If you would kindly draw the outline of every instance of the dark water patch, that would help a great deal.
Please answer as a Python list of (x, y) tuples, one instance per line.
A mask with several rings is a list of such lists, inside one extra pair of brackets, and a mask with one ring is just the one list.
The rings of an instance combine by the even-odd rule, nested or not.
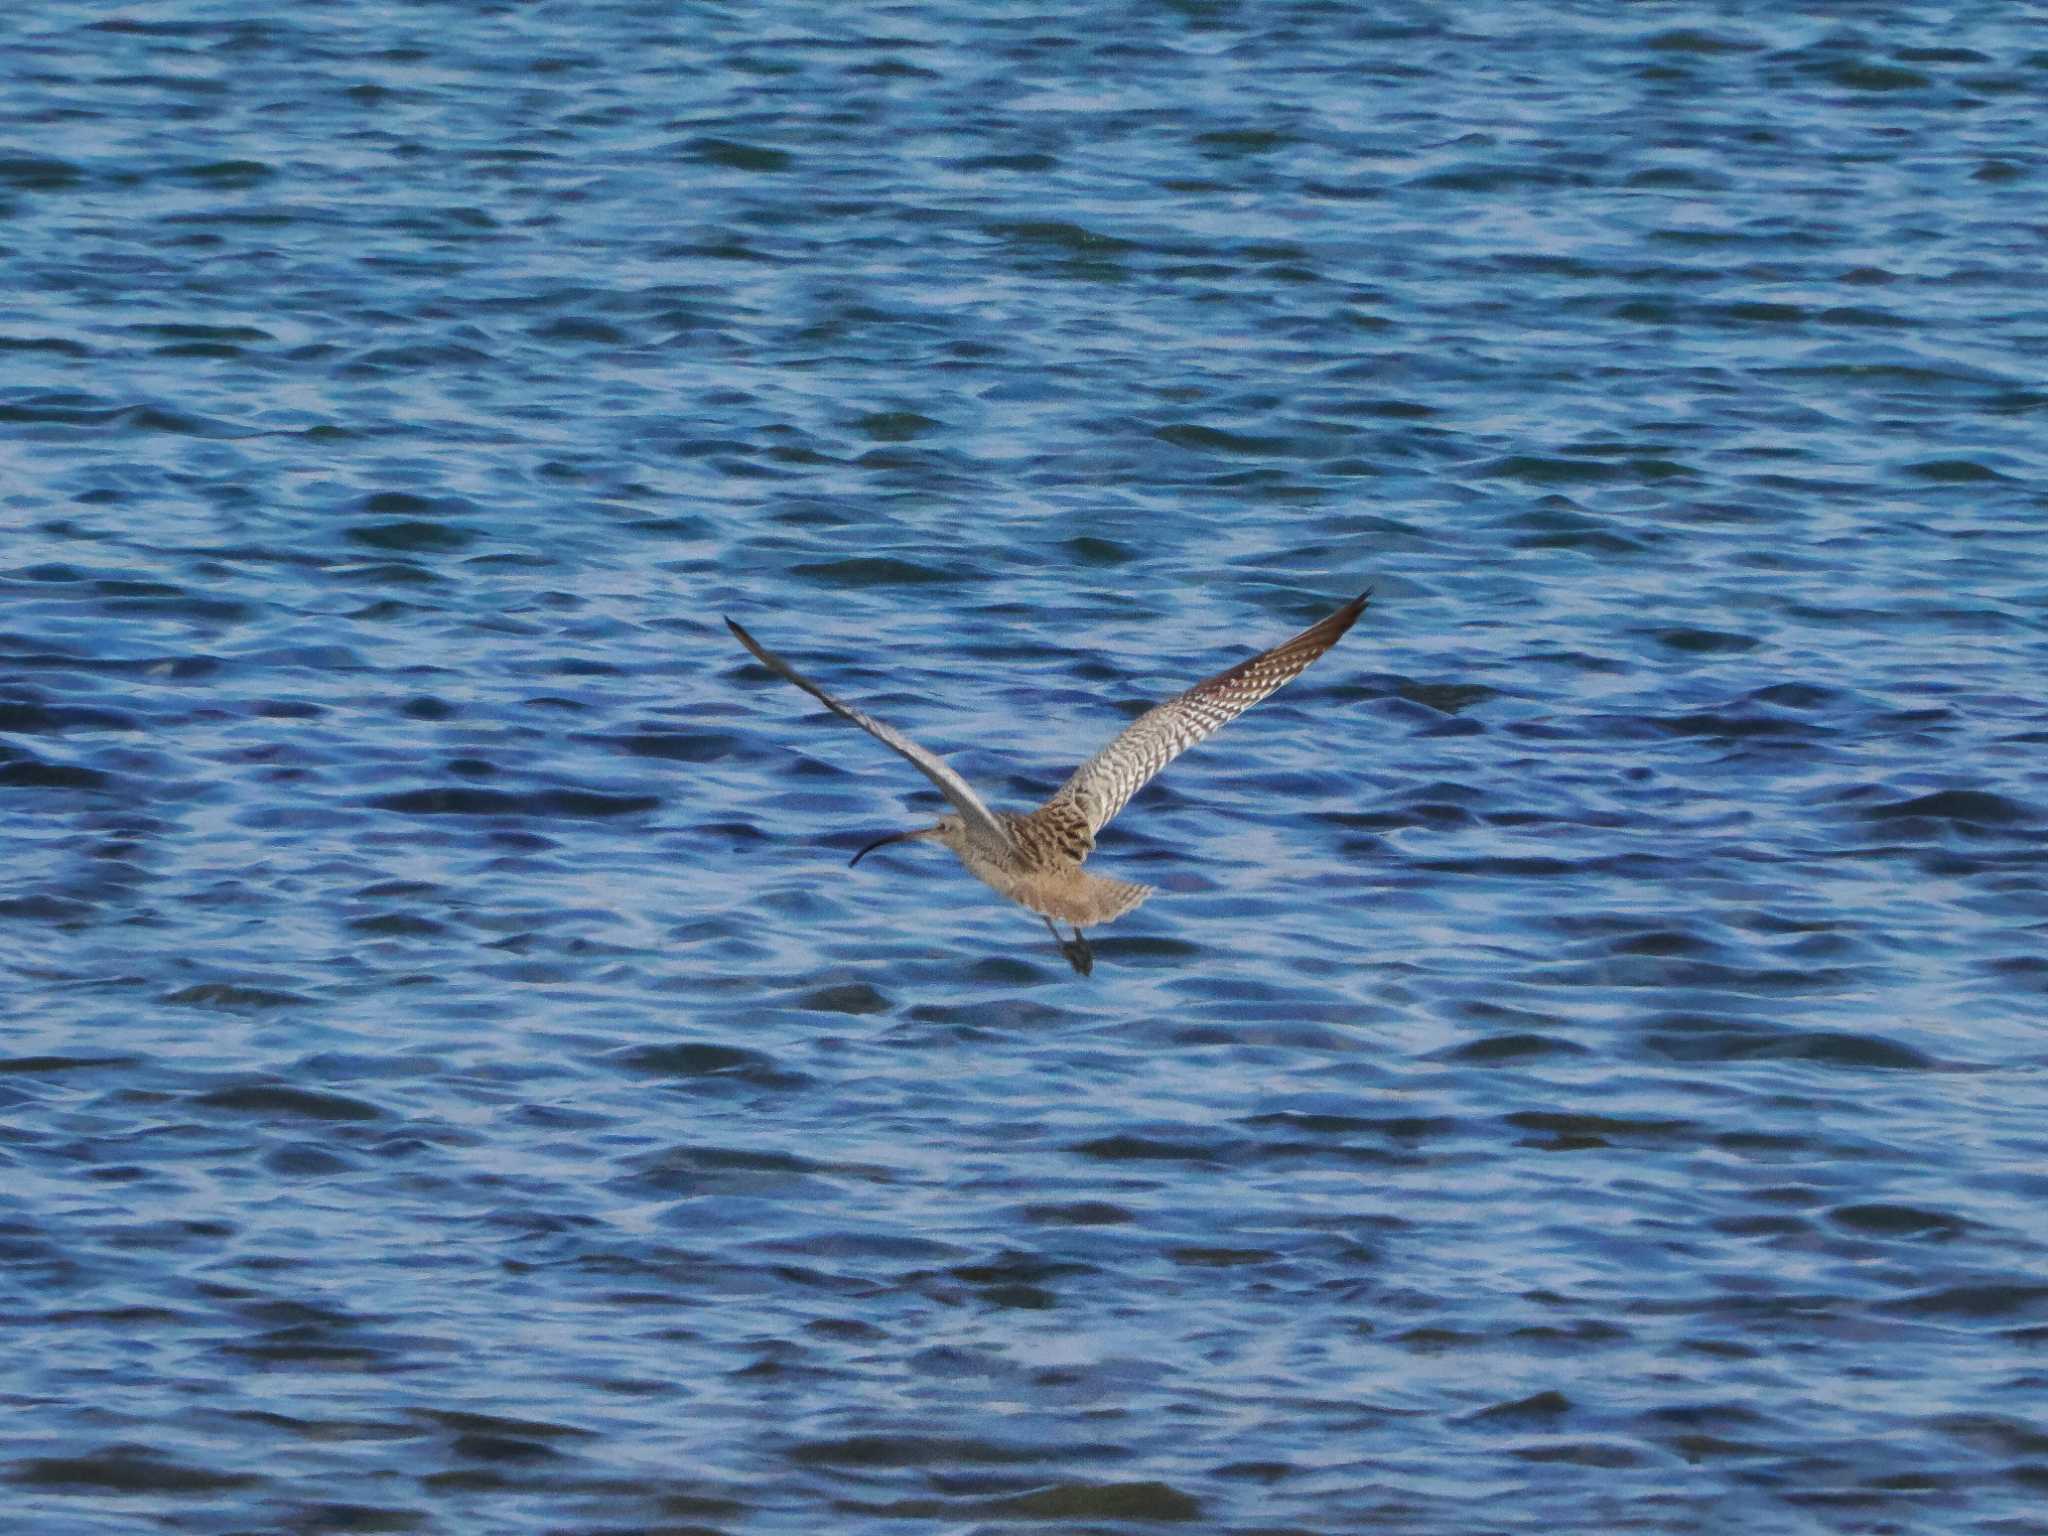
[(1618, 935), (1602, 946), (1606, 953), (1621, 956), (1700, 956), (1715, 953), (1720, 947), (1698, 934), (1675, 928), (1656, 928)]
[(1011, 956), (985, 956), (976, 959), (967, 970), (968, 979), (978, 985), (1010, 987), (1039, 985), (1050, 979), (1057, 979), (1062, 973), (1027, 959)]
[(1816, 1031), (1782, 1030), (1750, 1021), (1726, 1017), (1674, 1014), (1658, 1017), (1642, 1037), (1643, 1049), (1670, 1060), (1691, 1063), (1755, 1060), (1792, 1060), (1832, 1067), (1908, 1071), (1931, 1070), (1939, 1066), (1935, 1059), (1913, 1048), (1875, 1034), (1842, 1030)]
[(1448, 1138), (1459, 1133), (1458, 1121), (1450, 1118), (1395, 1115), (1379, 1116), (1300, 1110), (1262, 1112), (1245, 1117), (1242, 1123), (1253, 1126), (1274, 1126), (1314, 1135), (1372, 1135), (1406, 1143)]
[(597, 819), (642, 814), (660, 808), (659, 797), (617, 795), (563, 788), (518, 792), (460, 786), (403, 791), (374, 798), (367, 803), (375, 809), (420, 816), (484, 816), (537, 819)]
[(1586, 185), (1591, 179), (1588, 174), (1556, 166), (1504, 160), (1500, 161), (1473, 161), (1429, 173), (1414, 180), (1410, 185), (1417, 190), (1488, 194), (1517, 192), (1532, 193)]
[(81, 1071), (124, 1071), (138, 1065), (141, 1058), (117, 1056), (71, 1056), (53, 1054), (0, 1058), (0, 1076), (20, 1076), (41, 1077)]
[(423, 1425), (447, 1435), (449, 1448), (455, 1455), (481, 1461), (528, 1462), (549, 1460), (564, 1454), (564, 1445), (596, 1439), (595, 1432), (580, 1426), (544, 1419), (499, 1415), (464, 1409), (414, 1408), (411, 1415)]
[(699, 836), (714, 839), (728, 847), (735, 849), (773, 840), (770, 833), (754, 823), (741, 821), (721, 821), (695, 824), (688, 830)]
[(703, 1079), (730, 1080), (754, 1086), (781, 1089), (805, 1087), (810, 1080), (805, 1074), (785, 1069), (771, 1054), (751, 1049), (708, 1042), (679, 1042), (669, 1044), (628, 1047), (607, 1054), (606, 1060), (635, 1075), (690, 1082)]
[[(1575, 457), (1552, 457), (1518, 454), (1496, 459), (1480, 467), (1478, 472), (1486, 477), (1516, 480), (1538, 486), (1565, 486), (1596, 485), (1622, 478), (1626, 473), (1625, 467), (1603, 459)], [(1591, 533), (1597, 531), (1588, 523), (1575, 528), (1549, 530), (1555, 532)], [(1624, 550), (1638, 547), (1633, 541), (1617, 539), (1613, 542)]]
[(102, 791), (112, 788), (116, 782), (107, 772), (78, 764), (56, 763), (24, 754), (10, 755), (0, 763), (0, 788), (69, 790), (74, 791)]
[(1917, 825), (1945, 824), (1954, 829), (1990, 832), (2037, 825), (2040, 818), (2038, 810), (2015, 799), (1989, 791), (1959, 788), (1931, 792), (1920, 796), (1858, 807), (1856, 812), (1868, 822), (1910, 829)]
[(1723, 192), (1730, 189), (1734, 183), (1725, 175), (1677, 165), (1654, 166), (1632, 173), (1625, 184), (1632, 188)]
[(1508, 878), (1557, 878), (1592, 872), (1602, 861), (1582, 862), (1547, 856), (1514, 856), (1499, 855), (1462, 858), (1446, 858), (1414, 861), (1412, 867), (1430, 872), (1452, 875), (1497, 876)]
[(1514, 541), (1514, 548), (1536, 551), (1567, 551), (1595, 557), (1626, 556), (1648, 552), (1645, 543), (1637, 538), (1606, 527), (1585, 527), (1519, 535)]
[(1092, 1459), (1115, 1452), (1113, 1447), (998, 1440), (989, 1438), (906, 1433), (875, 1433), (797, 1442), (784, 1453), (798, 1465), (879, 1468), (921, 1468), (942, 1469), (958, 1466), (1019, 1465)]
[(876, 1259), (893, 1263), (928, 1263), (954, 1257), (960, 1252), (958, 1246), (922, 1237), (882, 1233), (870, 1230), (840, 1231), (824, 1229), (785, 1239), (772, 1239), (749, 1245), (762, 1252), (799, 1254), (813, 1259), (838, 1261)]
[(1153, 1162), (1203, 1164), (1217, 1164), (1227, 1161), (1237, 1147), (1219, 1138), (1174, 1140), (1154, 1135), (1121, 1133), (1087, 1140), (1071, 1145), (1068, 1150), (1079, 1156), (1102, 1162)]
[[(430, 568), (405, 561), (384, 560), (356, 563), (340, 568), (337, 573), (343, 579), (377, 585), (427, 587), (440, 585), (447, 579)], [(415, 612), (411, 606), (393, 599), (377, 603), (359, 611), (358, 617), (368, 621)]]
[(1105, 1201), (1081, 1201), (1062, 1204), (1036, 1204), (1022, 1207), (1020, 1213), (1023, 1219), (1035, 1225), (1088, 1227), (1131, 1224), (1139, 1219), (1137, 1213), (1124, 1206)]
[(346, 379), (370, 380), (396, 374), (408, 377), (431, 374), (438, 371), (484, 366), (490, 362), (490, 355), (468, 346), (445, 343), (438, 345), (382, 346), (368, 348), (338, 366), (335, 371)]
[(2048, 1285), (2030, 1280), (2013, 1282), (1987, 1281), (1935, 1287), (1880, 1305), (1880, 1310), (1898, 1316), (1945, 1319), (1962, 1324), (1985, 1323), (2037, 1323), (2048, 1318)]
[(1915, 323), (1906, 316), (1896, 312), (1864, 305), (1851, 306), (1840, 305), (1826, 307), (1816, 312), (1815, 319), (1823, 325), (1878, 330), (1902, 330), (1912, 327)]
[(853, 1015), (870, 1015), (888, 1012), (894, 1005), (884, 993), (864, 981), (815, 988), (800, 995), (794, 1005), (807, 1011)]
[(1559, 1057), (1587, 1055), (1586, 1048), (1566, 1039), (1532, 1033), (1515, 1033), (1492, 1036), (1460, 1045), (1438, 1053), (1438, 1059), (1478, 1066), (1508, 1065)]
[(1854, 59), (1815, 60), (1812, 67), (1829, 82), (1857, 93), (1886, 93), (1898, 91), (1917, 91), (1929, 89), (1935, 84), (1934, 78), (1920, 71), (1897, 65)]
[(405, 1533), (432, 1529), (431, 1513), (425, 1508), (376, 1505), (334, 1501), (314, 1501), (283, 1506), (281, 1517), (286, 1529), (307, 1532), (363, 1533), (367, 1536), (382, 1536), (386, 1533)]
[(249, 705), (249, 712), (253, 717), (270, 719), (309, 720), (321, 718), (328, 713), (328, 708), (308, 700), (272, 698), (257, 700)]
[(1049, 1031), (1071, 1024), (1076, 1016), (1071, 1010), (1022, 997), (1003, 997), (969, 1003), (915, 1004), (906, 1010), (906, 1017), (915, 1022), (945, 1026), (968, 1032), (1032, 1033)]
[(107, 404), (94, 397), (70, 393), (24, 397), (0, 403), (0, 423), (112, 429), (114, 433), (160, 434), (197, 438), (231, 438), (250, 435), (250, 429), (238, 423), (152, 403)]
[(185, 164), (167, 167), (156, 174), (164, 180), (201, 188), (243, 189), (260, 184), (276, 175), (276, 169), (264, 161), (249, 159), (230, 159)]
[(292, 992), (242, 983), (196, 983), (165, 996), (161, 1001), (170, 1005), (237, 1011), (242, 1010), (258, 1011), (311, 1005), (312, 999)]
[(1084, 535), (1068, 540), (1065, 547), (1077, 563), (1088, 566), (1109, 568), (1128, 564), (1137, 556), (1129, 545), (1106, 538)]
[(1436, 1326), (1423, 1326), (1402, 1331), (1392, 1335), (1392, 1342), (1406, 1351), (1427, 1357), (1459, 1353), (1481, 1348), (1489, 1342), (1484, 1335), (1470, 1330)]
[(1263, 458), (1289, 453), (1289, 445), (1286, 439), (1239, 434), (1193, 423), (1174, 423), (1155, 429), (1154, 437), (1180, 448), (1219, 455)]
[[(1456, 715), (1471, 707), (1500, 697), (1498, 690), (1483, 684), (1464, 682), (1431, 682), (1402, 678), (1395, 681), (1392, 691), (1399, 697), (1443, 714)], [(1466, 786), (1453, 787), (1472, 793)]]
[(1564, 1020), (1556, 1014), (1482, 999), (1468, 999), (1457, 1004), (1458, 1016), (1483, 1026), (1501, 1026), (1510, 1030), (1544, 1033), (1562, 1024)]
[(362, 887), (351, 894), (358, 900), (408, 899), (426, 899), (438, 897), (445, 892), (445, 887), (432, 881), (399, 879), (380, 881)]
[(870, 412), (856, 419), (855, 426), (864, 436), (876, 441), (889, 442), (909, 442), (925, 436), (944, 427), (942, 422), (913, 411)]
[(1520, 1399), (1493, 1404), (1463, 1416), (1465, 1422), (1490, 1426), (1518, 1429), (1550, 1425), (1574, 1411), (1575, 1406), (1566, 1395), (1555, 1390), (1547, 1390)]
[(1936, 1059), (1906, 1045), (1879, 1036), (1848, 1031), (1802, 1032), (1755, 1044), (1743, 1056), (1804, 1061), (1820, 1065), (1885, 1070), (1932, 1070), (1939, 1065)]
[(345, 536), (353, 542), (375, 549), (409, 554), (454, 552), (469, 547), (478, 537), (474, 531), (460, 526), (414, 519), (355, 525), (345, 530)]
[(1671, 627), (1647, 631), (1648, 635), (1664, 648), (1682, 653), (1707, 655), (1745, 652), (1754, 649), (1759, 642), (1755, 636), (1693, 627)]
[(1524, 1445), (1513, 1448), (1509, 1454), (1522, 1461), (1543, 1464), (1556, 1464), (1614, 1470), (1643, 1466), (1648, 1459), (1637, 1447), (1615, 1442), (1575, 1440), (1550, 1442), (1538, 1445)]
[[(564, 1452), (538, 1439), (492, 1434), (468, 1433), (455, 1436), (448, 1443), (447, 1450), (451, 1456), (465, 1460), (516, 1465), (543, 1463), (560, 1458)], [(499, 1486), (492, 1483), (479, 1483), (478, 1487)]]
[(1756, 300), (1744, 300), (1725, 304), (1701, 305), (1701, 320), (1707, 324), (1738, 328), (1757, 326), (1798, 326), (1810, 317), (1806, 307), (1797, 304)]
[(202, 1498), (263, 1485), (267, 1480), (253, 1474), (224, 1471), (172, 1461), (144, 1446), (112, 1445), (98, 1451), (77, 1456), (26, 1457), (5, 1469), (9, 1480), (31, 1487), (58, 1487), (127, 1496), (152, 1495), (188, 1498)]
[(1089, 941), (1097, 955), (1115, 964), (1127, 965), (1147, 961), (1170, 964), (1201, 958), (1206, 952), (1200, 944), (1168, 934), (1116, 933), (1096, 931), (1089, 934)]
[(385, 1112), (376, 1105), (354, 1097), (273, 1083), (252, 1083), (214, 1089), (194, 1096), (188, 1101), (198, 1106), (266, 1117), (306, 1119), (337, 1122), (366, 1122), (384, 1118)]
[(1050, 1282), (1096, 1273), (1093, 1265), (1010, 1249), (988, 1262), (955, 1266), (947, 1272), (954, 1279), (975, 1289), (976, 1297), (986, 1305), (1013, 1310), (1048, 1310), (1058, 1305), (1058, 1289)]
[(13, 353), (44, 354), (75, 359), (92, 356), (92, 349), (77, 341), (61, 337), (43, 336), (0, 335), (0, 353)]
[[(825, 586), (856, 589), (910, 585), (917, 586), (952, 583), (963, 579), (960, 574), (939, 566), (892, 557), (855, 557), (846, 559), (798, 564), (792, 568), (791, 574)], [(761, 668), (763, 676), (773, 676)]]
[(327, 1147), (308, 1143), (295, 1144), (273, 1147), (263, 1155), (263, 1166), (281, 1179), (325, 1179), (354, 1170), (358, 1164)]
[(987, 172), (1005, 172), (1025, 174), (1038, 174), (1056, 169), (1059, 164), (1058, 157), (1042, 152), (989, 153), (966, 156), (947, 162), (949, 169), (968, 174), (979, 174)]
[(726, 169), (758, 174), (787, 172), (796, 165), (796, 157), (788, 151), (767, 146), (711, 137), (688, 140), (682, 147), (685, 158)]
[(1156, 1523), (1174, 1523), (1202, 1519), (1202, 1502), (1160, 1480), (1101, 1484), (1071, 1482), (1008, 1497), (968, 1502), (970, 1512), (991, 1518), (1027, 1521), (1075, 1522), (1104, 1520)]
[(1700, 1139), (1700, 1127), (1686, 1120), (1615, 1116), (1571, 1111), (1517, 1111), (1502, 1117), (1507, 1125), (1551, 1138), (1546, 1142), (1530, 1142), (1551, 1150), (1603, 1147), (1621, 1143), (1630, 1144), (1691, 1143)]
[(1813, 743), (1834, 733), (1806, 722), (1765, 715), (1749, 715), (1705, 711), (1676, 716), (1646, 717), (1645, 723), (1670, 736), (1724, 742), (1767, 740), (1786, 745)]
[(23, 153), (18, 151), (0, 152), (0, 185), (27, 192), (67, 191), (85, 178), (85, 168), (74, 162), (53, 157)]
[(1077, 255), (1096, 256), (1133, 249), (1132, 242), (1073, 223), (1061, 221), (1030, 220), (988, 225), (986, 232), (1019, 249), (1041, 248)]
[(71, 898), (43, 894), (21, 897), (0, 897), (0, 918), (55, 924), (82, 924), (90, 921), (95, 916), (95, 908), (88, 903)]
[(631, 333), (609, 322), (587, 316), (563, 315), (552, 317), (531, 327), (529, 334), (538, 341), (569, 344), (582, 344), (611, 347), (625, 346), (634, 339)]
[(1998, 1414), (1974, 1412), (1946, 1414), (1935, 1421), (1935, 1428), (1962, 1443), (2000, 1457), (2048, 1457), (2048, 1430), (2035, 1423)]
[(710, 1194), (723, 1191), (787, 1192), (814, 1179), (831, 1178), (871, 1184), (888, 1183), (890, 1172), (874, 1165), (823, 1161), (776, 1149), (712, 1145), (682, 1145), (628, 1159), (622, 1182), (634, 1190), (657, 1192), (665, 1196)]
[(1205, 155), (1228, 159), (1259, 155), (1286, 148), (1298, 142), (1296, 135), (1280, 130), (1244, 127), (1201, 131), (1192, 135), (1192, 143)]
[(1838, 1226), (1866, 1236), (1942, 1240), (1951, 1239), (1965, 1232), (1965, 1223), (1951, 1215), (1917, 1207), (1879, 1202), (1838, 1205), (1828, 1212), (1828, 1218)]
[(2007, 478), (1985, 464), (1970, 459), (1950, 458), (1921, 461), (1904, 466), (1903, 472), (1915, 478), (1941, 484), (1979, 484)]
[(250, 325), (218, 325), (188, 322), (162, 322), (133, 325), (125, 328), (129, 333), (171, 343), (216, 343), (238, 351), (241, 343), (274, 343), (278, 338), (272, 331)]
[(1190, 1246), (1182, 1246), (1166, 1249), (1165, 1256), (1170, 1262), (1183, 1267), (1224, 1269), (1263, 1266), (1281, 1258), (1276, 1250), (1266, 1249)]
[(1301, 1469), (1281, 1461), (1233, 1461), (1214, 1468), (1215, 1476), (1233, 1482), (1247, 1482), (1271, 1486), (1296, 1475)]

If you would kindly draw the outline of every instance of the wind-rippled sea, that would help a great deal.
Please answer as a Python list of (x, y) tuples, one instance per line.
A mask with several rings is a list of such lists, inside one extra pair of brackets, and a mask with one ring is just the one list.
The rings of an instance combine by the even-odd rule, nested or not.
[[(0, 21), (0, 1194), (0, 1476), (12, 1532), (98, 1533), (1807, 1532), (2048, 1532), (2048, 245), (2048, 34), (2033, 6), (1521, 5), (337, 5), (29, 0)], [(1373, 607), (1307, 674), (1175, 764), (1106, 831), (1089, 869), (1162, 889), (1096, 941), (1093, 977), (932, 845), (850, 854), (942, 806), (915, 771), (745, 656), (722, 615), (1025, 810), (1146, 705), (1297, 630), (1370, 585)]]

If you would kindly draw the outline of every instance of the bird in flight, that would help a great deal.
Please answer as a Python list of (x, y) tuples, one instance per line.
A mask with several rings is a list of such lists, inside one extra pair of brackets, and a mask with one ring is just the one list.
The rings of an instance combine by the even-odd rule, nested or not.
[[(853, 855), (852, 865), (881, 846), (910, 841), (938, 841), (951, 850), (971, 873), (1002, 895), (1041, 916), (1076, 973), (1090, 974), (1094, 955), (1082, 931), (1123, 917), (1153, 892), (1153, 887), (1089, 874), (1081, 867), (1104, 827), (1143, 785), (1180, 754), (1301, 673), (1351, 629), (1371, 596), (1369, 590), (1301, 633), (1216, 674), (1148, 710), (1083, 765), (1038, 809), (1024, 814), (993, 810), (945, 760), (891, 727), (834, 697), (760, 644), (746, 629), (727, 617), (727, 627), (758, 661), (908, 760), (935, 785), (955, 809), (934, 825), (884, 836)], [(1070, 924), (1074, 937), (1062, 938), (1054, 919)]]

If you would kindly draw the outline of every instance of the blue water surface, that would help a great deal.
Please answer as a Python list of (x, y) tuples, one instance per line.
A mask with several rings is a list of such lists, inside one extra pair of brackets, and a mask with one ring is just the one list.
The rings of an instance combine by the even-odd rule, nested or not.
[[(1507, 5), (329, 5), (29, 0), (0, 25), (0, 1296), (8, 1527), (26, 1532), (1354, 1532), (2048, 1532), (2048, 252), (2048, 38), (2027, 6)], [(1089, 868), (1162, 889), (1096, 940), (1093, 976), (929, 844), (850, 854), (941, 807), (924, 779), (744, 655), (721, 615), (949, 758), (997, 804), (1025, 810), (1146, 704), (1289, 634), (1371, 585), (1374, 606), (1330, 656), (1138, 795)]]

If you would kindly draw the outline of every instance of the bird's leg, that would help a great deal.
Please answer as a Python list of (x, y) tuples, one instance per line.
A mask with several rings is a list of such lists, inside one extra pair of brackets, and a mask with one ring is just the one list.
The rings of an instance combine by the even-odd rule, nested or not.
[(1047, 917), (1045, 921), (1049, 931), (1059, 945), (1063, 954), (1077, 973), (1084, 976), (1089, 975), (1092, 969), (1093, 959), (1092, 949), (1076, 927), (1072, 941), (1061, 937), (1051, 919)]

